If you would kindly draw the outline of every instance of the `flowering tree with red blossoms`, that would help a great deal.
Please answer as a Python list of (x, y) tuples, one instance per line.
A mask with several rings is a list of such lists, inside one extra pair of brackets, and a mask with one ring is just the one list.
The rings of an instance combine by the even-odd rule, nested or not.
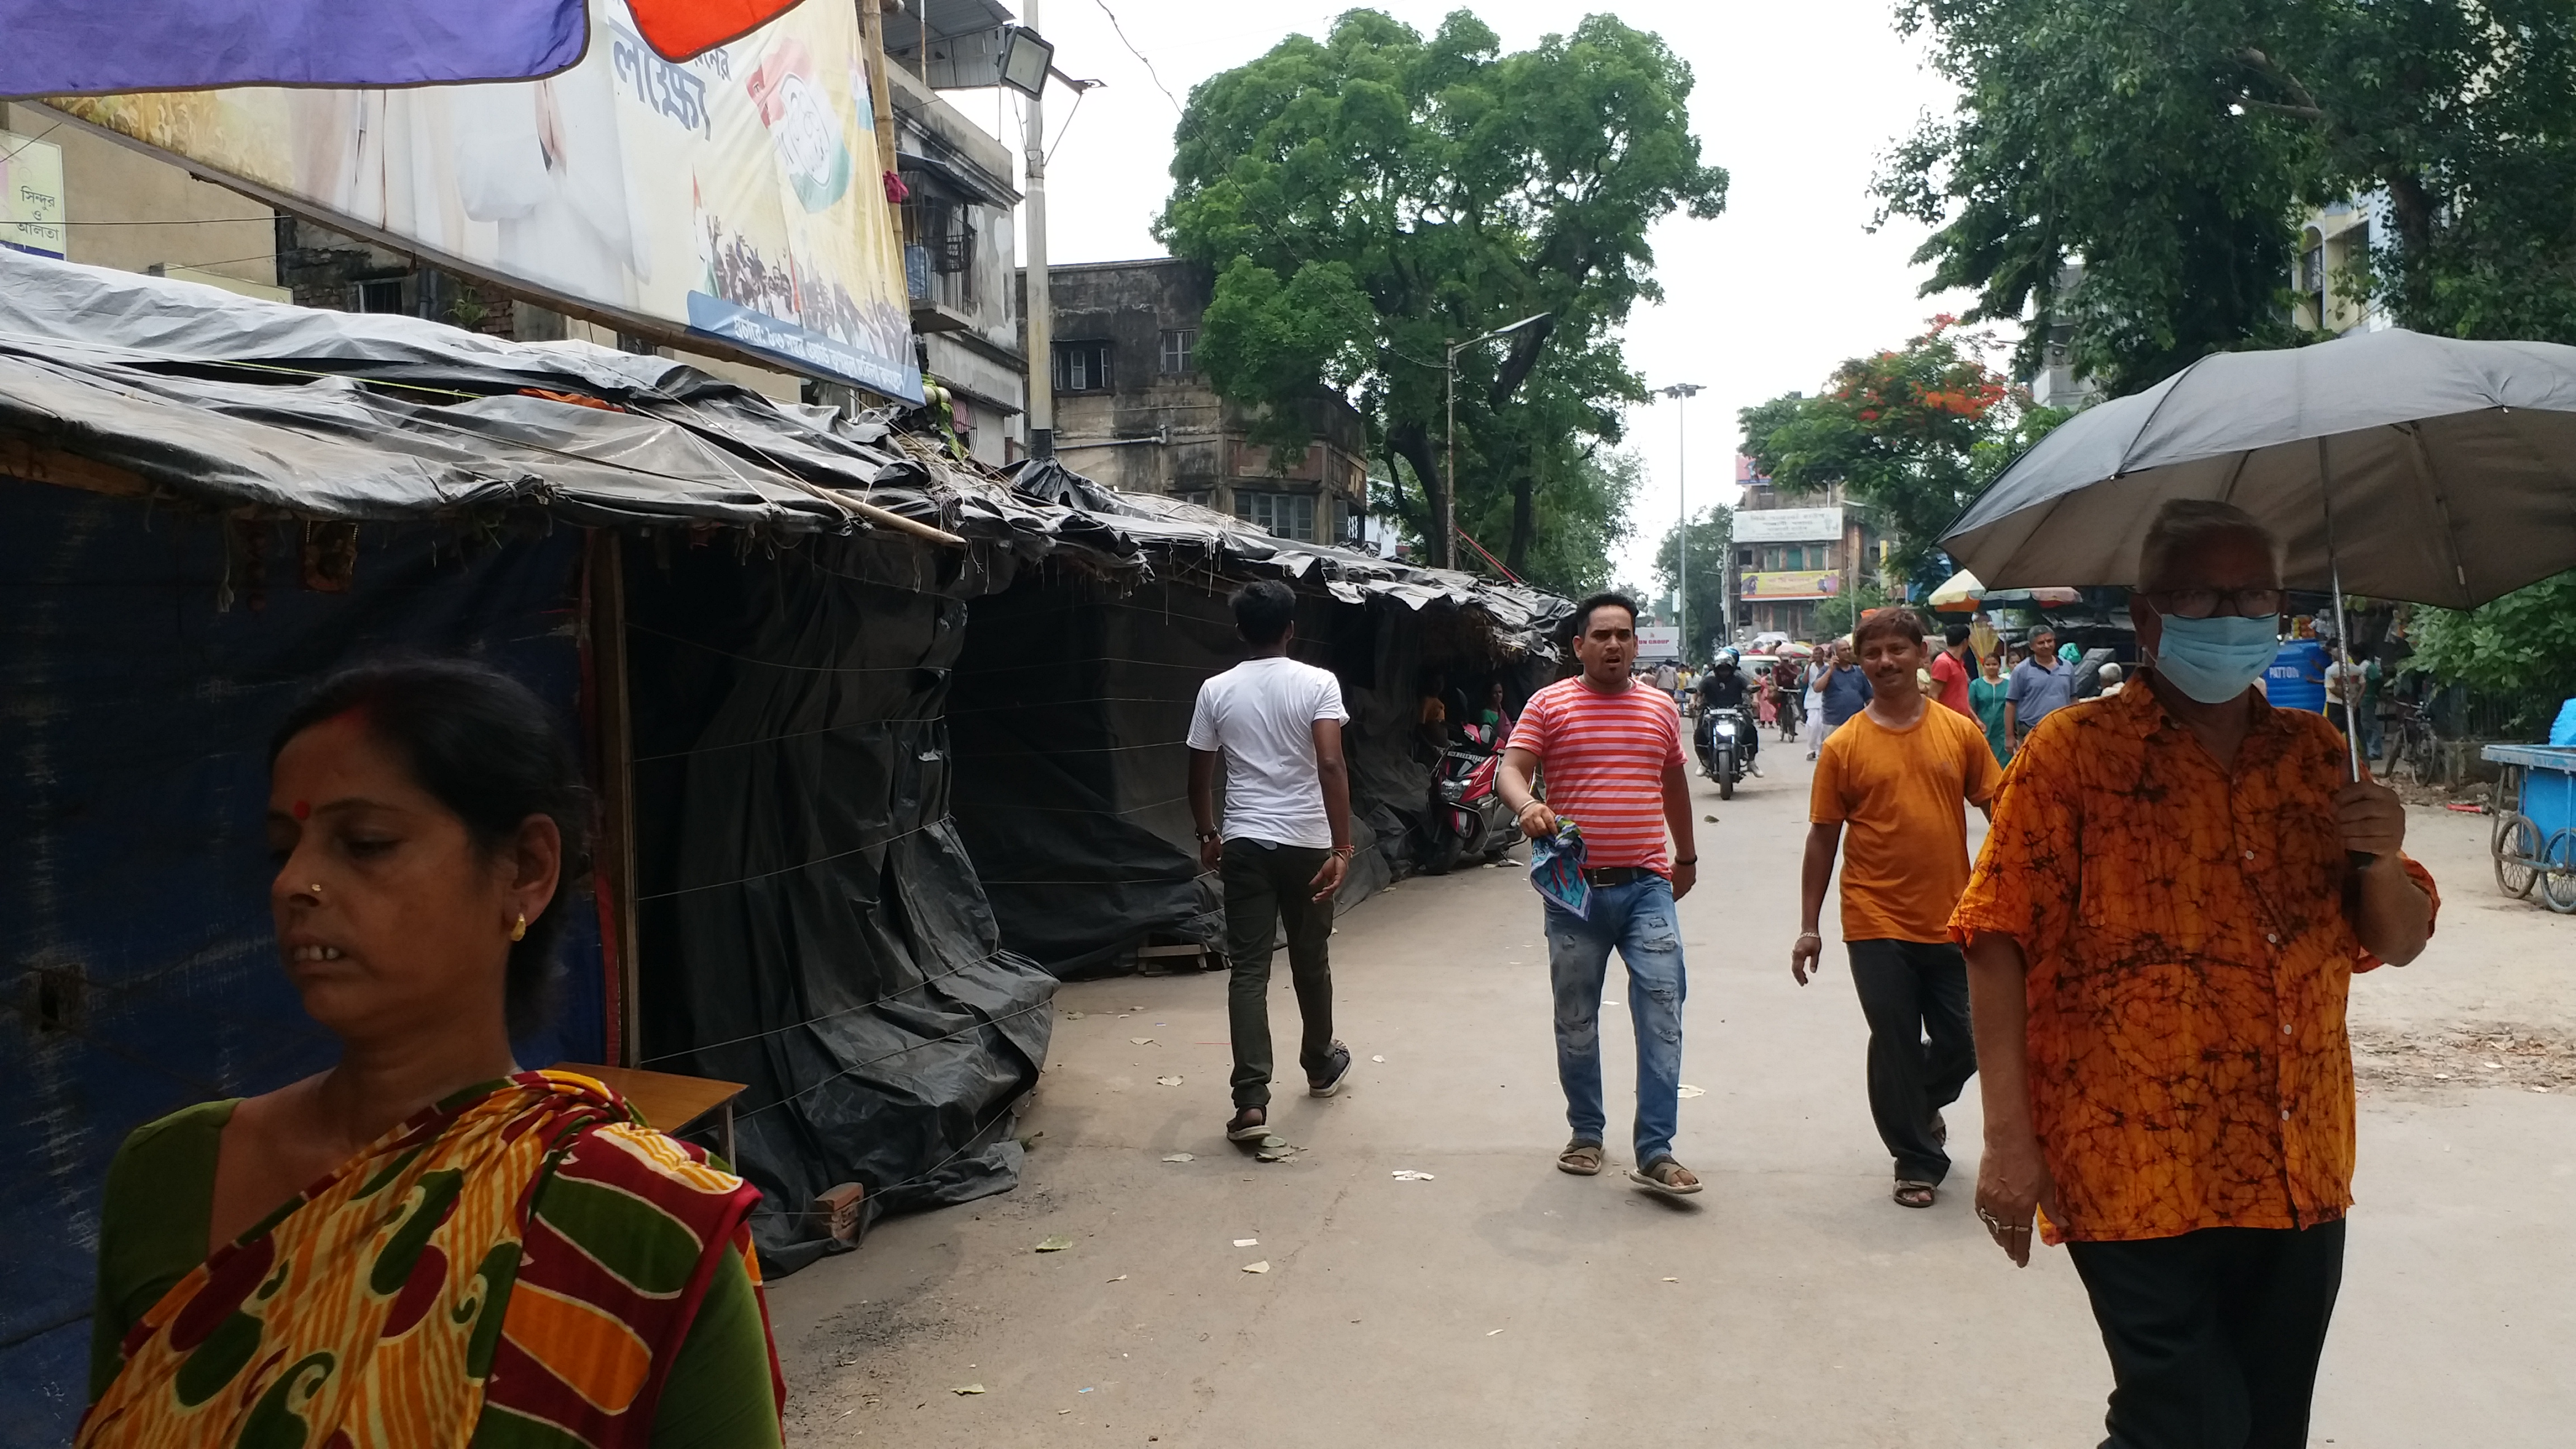
[(2010, 460), (2069, 414), (2031, 404), (2027, 394), (1983, 361), (1997, 344), (1989, 334), (1962, 328), (1955, 316), (1931, 318), (1928, 331), (1898, 348), (1843, 362), (1816, 396), (1792, 393), (1741, 412), (1746, 452), (1779, 489), (1791, 492), (1820, 492), (1839, 483), (1894, 543), (1890, 572), (1906, 578), (1938, 568), (1938, 538), (1974, 495)]

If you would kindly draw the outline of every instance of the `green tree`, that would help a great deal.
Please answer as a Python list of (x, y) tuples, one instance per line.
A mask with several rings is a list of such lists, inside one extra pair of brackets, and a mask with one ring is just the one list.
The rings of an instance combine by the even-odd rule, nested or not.
[(2518, 699), (2515, 726), (2536, 732), (2547, 728), (2563, 700), (2576, 696), (2576, 573), (2567, 573), (2515, 592), (2474, 611), (2416, 610), (2410, 638), (2416, 649), (2407, 667), (2429, 671), (2437, 678)]
[(1943, 314), (1903, 347), (1843, 362), (1816, 396), (1793, 393), (1741, 411), (1745, 451), (1776, 486), (1789, 491), (1821, 492), (1835, 485), (1870, 511), (1894, 544), (1889, 570), (1905, 579), (1937, 570), (1939, 536), (1974, 496), (2011, 459), (2068, 414), (2038, 407), (1981, 359), (1992, 341)]
[[(1726, 173), (1701, 163), (1686, 109), (1692, 74), (1657, 37), (1601, 15), (1512, 54), (1468, 11), (1453, 12), (1431, 38), (1374, 10), (1351, 10), (1322, 41), (1299, 35), (1195, 88), (1177, 132), (1173, 190), (1156, 230), (1166, 245), (1217, 273), (1198, 353), (1221, 394), (1264, 409), (1265, 437), (1294, 446), (1304, 441), (1297, 403), (1320, 387), (1344, 392), (1369, 420), (1394, 506), (1445, 562), (1451, 541), (1437, 536), (1447, 445), (1456, 446), (1460, 520), (1493, 521), (1497, 499), (1508, 511), (1494, 535), (1514, 571), (1535, 569), (1548, 516), (1571, 517), (1600, 493), (1580, 462), (1588, 445), (1618, 438), (1621, 405), (1643, 398), (1616, 335), (1634, 302), (1658, 300), (1647, 230), (1675, 209), (1710, 218), (1724, 207)], [(1537, 313), (1543, 322), (1458, 355), (1456, 437), (1445, 429), (1446, 345)]]
[[(2570, 337), (2576, 318), (2576, 114), (2576, 7), (2559, 0), (2094, 0), (1901, 0), (1898, 28), (1930, 36), (1934, 64), (1962, 90), (1955, 114), (1928, 120), (1890, 155), (1876, 186), (1888, 209), (1938, 228), (1917, 256), (1936, 268), (1925, 289), (1977, 288), (1975, 319), (2053, 318), (2069, 327), (2070, 360), (2118, 394), (2144, 388), (2210, 351), (2300, 341), (2286, 320), (2299, 210), (2373, 192), (2385, 197), (2393, 230), (2370, 278), (2401, 324), (2456, 335)], [(2032, 328), (2016, 370), (2033, 371), (2048, 329)], [(2071, 297), (2057, 292), (2062, 268), (2080, 259), (2083, 280)]]
[[(1726, 642), (1723, 625), (1727, 614), (1726, 571), (1732, 548), (1732, 509), (1714, 505), (1695, 514), (1690, 520), (1685, 618), (1689, 633), (1683, 644), (1686, 659), (1705, 660)], [(1654, 568), (1659, 590), (1668, 596), (1678, 591), (1683, 530), (1678, 523), (1664, 532), (1655, 557)]]
[[(1627, 451), (1594, 451), (1566, 456), (1552, 451), (1535, 460), (1535, 534), (1513, 572), (1525, 581), (1566, 597), (1579, 597), (1610, 585), (1613, 552), (1632, 534), (1631, 506), (1642, 485), (1643, 465)], [(1479, 541), (1508, 539), (1518, 498), (1487, 491), (1461, 499), (1460, 530)]]
[(1814, 612), (1815, 628), (1820, 637), (1830, 639), (1849, 634), (1862, 614), (1885, 606), (1891, 602), (1891, 595), (1878, 579), (1864, 576), (1856, 589), (1821, 601)]

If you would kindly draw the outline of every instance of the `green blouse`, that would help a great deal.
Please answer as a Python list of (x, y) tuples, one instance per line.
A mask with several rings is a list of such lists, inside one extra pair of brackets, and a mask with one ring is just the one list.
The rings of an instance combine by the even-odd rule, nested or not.
[[(103, 1197), (88, 1397), (96, 1403), (123, 1366), (122, 1341), (135, 1322), (207, 1258), (214, 1179), (221, 1136), (238, 1098), (196, 1105), (141, 1127), (128, 1137), (109, 1166)], [(773, 1449), (781, 1443), (762, 1313), (746, 1269), (729, 1253), (721, 1262), (681, 1347), (657, 1407), (651, 1442), (654, 1449)]]

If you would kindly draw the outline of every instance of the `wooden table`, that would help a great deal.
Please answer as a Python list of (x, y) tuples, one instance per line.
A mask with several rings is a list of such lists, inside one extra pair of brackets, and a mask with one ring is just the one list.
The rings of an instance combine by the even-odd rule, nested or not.
[(636, 1069), (563, 1061), (552, 1068), (598, 1079), (624, 1097), (649, 1126), (676, 1134), (713, 1112), (720, 1112), (721, 1153), (729, 1169), (736, 1163), (732, 1101), (748, 1088), (744, 1084)]

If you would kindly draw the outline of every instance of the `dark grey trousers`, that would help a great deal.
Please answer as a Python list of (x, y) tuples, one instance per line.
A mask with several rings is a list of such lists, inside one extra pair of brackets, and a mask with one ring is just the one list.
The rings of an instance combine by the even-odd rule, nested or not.
[(1274, 1059), (1267, 1004), (1275, 932), (1284, 921), (1292, 978), (1303, 1024), (1299, 1061), (1310, 1077), (1326, 1067), (1333, 1038), (1332, 998), (1327, 949), (1335, 903), (1312, 900), (1312, 881), (1330, 854), (1328, 849), (1280, 845), (1240, 838), (1224, 841), (1221, 872), (1227, 915), (1227, 948), (1231, 969), (1229, 1013), (1234, 1065), (1231, 1091), (1237, 1108), (1268, 1106)]
[(1853, 978), (1871, 1032), (1867, 1058), (1867, 1089), (1875, 1125), (1893, 1158), (1896, 1178), (1938, 1184), (1945, 1179), (1952, 1161), (1929, 1127), (1932, 1115), (1957, 1100), (1976, 1067), (1964, 957), (1957, 944), (1872, 939), (1847, 942)]

